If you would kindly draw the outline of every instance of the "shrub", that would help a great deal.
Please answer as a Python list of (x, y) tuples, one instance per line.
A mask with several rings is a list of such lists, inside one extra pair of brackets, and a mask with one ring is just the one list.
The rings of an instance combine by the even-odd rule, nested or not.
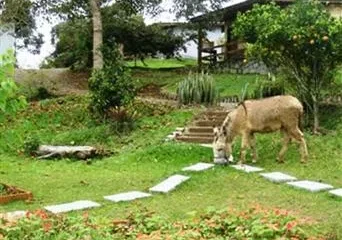
[(9, 51), (7, 54), (0, 56), (0, 119), (7, 114), (13, 114), (27, 105), (24, 97), (18, 94), (18, 88), (14, 82), (13, 77), (14, 79), (14, 66), (15, 60), (13, 52)]
[(178, 100), (180, 104), (206, 104), (211, 105), (215, 103), (218, 96), (218, 92), (215, 86), (215, 82), (213, 78), (207, 73), (201, 72), (203, 73), (196, 73), (194, 74), (190, 72), (187, 78), (181, 82), (180, 82), (178, 86), (177, 93)]
[(98, 70), (94, 70), (90, 79), (89, 80), (89, 88), (91, 92), (91, 97), (90, 108), (91, 112), (95, 114), (96, 117), (104, 118), (106, 119), (110, 115), (110, 111), (113, 109), (128, 105), (134, 98), (136, 93), (134, 85), (129, 74), (128, 69), (124, 64), (117, 51), (117, 50), (108, 49), (104, 49), (105, 63), (103, 69)]
[(35, 153), (38, 149), (41, 143), (40, 139), (38, 137), (34, 136), (29, 136), (31, 137), (27, 137), (24, 141), (24, 152), (28, 155), (35, 155)]
[(273, 79), (271, 80), (266, 80), (259, 82), (259, 83), (254, 91), (250, 97), (254, 99), (256, 99), (274, 96), (279, 95), (284, 95), (285, 93), (285, 88), (283, 82)]
[(118, 107), (114, 108), (111, 108), (108, 114), (109, 116), (111, 128), (117, 133), (127, 133), (131, 131), (135, 128), (138, 115), (136, 111), (127, 107)]

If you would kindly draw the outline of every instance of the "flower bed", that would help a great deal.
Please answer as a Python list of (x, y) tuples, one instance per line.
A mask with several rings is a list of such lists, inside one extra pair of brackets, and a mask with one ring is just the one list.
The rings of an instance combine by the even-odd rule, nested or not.
[(17, 200), (28, 200), (32, 199), (33, 196), (31, 192), (28, 192), (19, 188), (12, 186), (7, 185), (2, 183), (0, 183), (0, 204), (4, 204)]

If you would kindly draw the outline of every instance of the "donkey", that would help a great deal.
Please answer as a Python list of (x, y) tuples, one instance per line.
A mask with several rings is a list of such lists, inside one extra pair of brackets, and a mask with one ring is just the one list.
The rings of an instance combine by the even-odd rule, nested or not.
[(303, 113), (303, 107), (299, 100), (292, 96), (287, 95), (285, 96), (277, 96), (256, 100), (248, 100), (241, 103), (235, 109), (228, 113), (221, 127), (214, 127), (214, 138), (213, 147), (214, 159), (231, 158), (232, 150), (232, 143), (236, 136), (241, 136), (242, 138), (240, 157), (240, 162), (242, 165), (245, 161), (247, 148), (251, 147), (253, 156), (253, 163), (257, 162), (258, 158), (254, 133), (265, 133), (274, 132), (280, 130), (283, 134), (283, 145), (278, 156), (278, 162), (283, 162), (285, 153), (287, 151), (289, 142), (293, 140), (300, 144), (301, 162), (306, 163), (308, 156), (308, 152), (306, 142), (303, 134), (299, 127)]

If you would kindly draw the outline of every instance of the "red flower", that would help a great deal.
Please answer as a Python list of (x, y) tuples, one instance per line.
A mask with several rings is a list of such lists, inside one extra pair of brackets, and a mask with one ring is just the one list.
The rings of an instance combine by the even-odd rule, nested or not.
[(293, 221), (289, 222), (288, 222), (286, 226), (286, 229), (289, 231), (291, 231), (293, 227), (295, 227), (297, 224), (297, 222)]
[(34, 213), (34, 215), (42, 219), (47, 219), (48, 218), (48, 214), (43, 210), (36, 210)]
[(25, 215), (26, 215), (26, 218), (30, 218), (32, 215), (33, 214), (29, 211), (27, 211)]
[(44, 222), (43, 224), (43, 228), (45, 232), (47, 232), (51, 230), (52, 226), (51, 222)]

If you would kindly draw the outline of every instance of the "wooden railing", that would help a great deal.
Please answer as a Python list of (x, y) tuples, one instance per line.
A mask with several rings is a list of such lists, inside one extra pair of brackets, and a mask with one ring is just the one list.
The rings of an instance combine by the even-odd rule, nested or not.
[[(204, 43), (201, 52), (210, 54), (202, 57), (202, 60), (209, 61), (210, 63), (215, 65), (217, 62), (224, 61), (230, 59), (242, 59), (244, 55), (245, 47), (241, 47), (241, 42), (237, 41), (232, 41), (225, 44), (214, 45), (214, 43), (212, 42), (208, 42)], [(218, 53), (217, 49), (221, 49), (219, 48), (223, 49), (221, 53)]]

